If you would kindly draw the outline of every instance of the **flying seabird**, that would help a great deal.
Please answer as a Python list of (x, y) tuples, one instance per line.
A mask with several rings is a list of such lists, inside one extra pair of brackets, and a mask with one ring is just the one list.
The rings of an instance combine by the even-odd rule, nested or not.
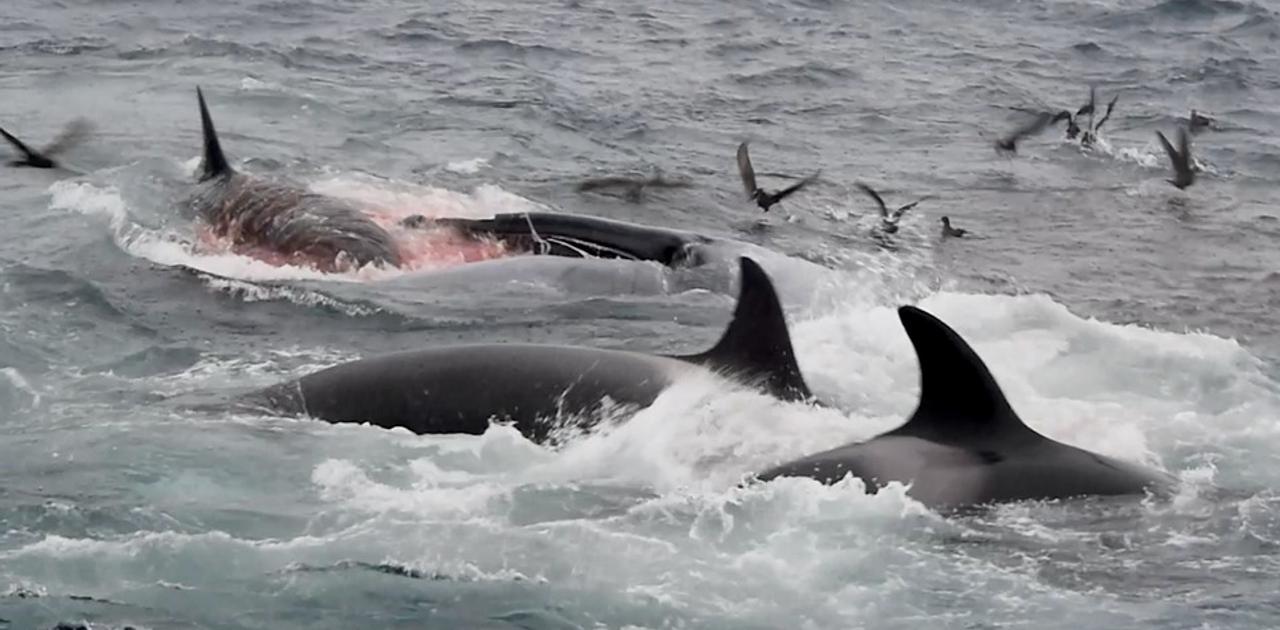
[(82, 118), (77, 118), (69, 123), (55, 140), (40, 151), (33, 150), (17, 138), (0, 127), (0, 134), (7, 140), (23, 155), (22, 159), (9, 162), (9, 166), (20, 167), (29, 167), (51, 169), (59, 166), (53, 157), (82, 142), (92, 130), (92, 123)]
[(744, 142), (739, 145), (737, 153), (737, 161), (742, 182), (749, 199), (755, 201), (760, 208), (766, 212), (775, 204), (809, 184), (817, 177), (817, 173), (811, 175), (788, 187), (773, 193), (769, 192), (757, 186), (755, 174), (748, 152), (748, 143)]
[(1048, 112), (1041, 112), (1006, 136), (998, 139), (995, 144), (998, 151), (1016, 153), (1016, 144), (1023, 138), (1040, 133), (1049, 126), (1061, 120), (1072, 120), (1071, 112), (1063, 110), (1055, 114)]
[(902, 206), (890, 213), (885, 203), (880, 195), (873, 189), (861, 182), (855, 182), (856, 186), (875, 201), (879, 209), (882, 221), (881, 228), (883, 232), (890, 234), (896, 233), (898, 229), (898, 223), (904, 213), (928, 198), (927, 196)]

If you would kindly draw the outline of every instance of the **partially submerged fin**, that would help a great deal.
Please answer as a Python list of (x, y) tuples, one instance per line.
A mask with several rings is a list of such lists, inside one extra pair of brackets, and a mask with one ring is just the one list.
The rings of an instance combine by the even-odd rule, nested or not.
[(5, 130), (0, 127), (0, 134), (23, 155), (22, 159), (11, 162), (10, 165), (15, 166), (26, 166), (38, 168), (53, 168), (58, 165), (51, 159), (32, 149), (20, 140)]
[(918, 407), (907, 423), (885, 435), (908, 435), (945, 443), (984, 441), (1017, 438), (1023, 439), (1040, 437), (1021, 420), (1011, 407), (986, 365), (960, 335), (940, 320), (920, 309), (904, 305), (898, 310), (900, 319), (916, 351), (920, 366), (921, 395)]
[(758, 264), (744, 256), (740, 261), (741, 276), (739, 297), (733, 317), (718, 343), (708, 351), (699, 354), (676, 357), (717, 370), (721, 370), (749, 379), (758, 379), (765, 390), (773, 396), (789, 401), (802, 401), (812, 399), (813, 395), (804, 381), (795, 357), (781, 304), (769, 277)]
[(229, 165), (221, 149), (212, 120), (207, 108), (201, 89), (197, 86), (197, 90), (202, 126), (204, 151), (199, 180), (202, 182), (234, 172)]

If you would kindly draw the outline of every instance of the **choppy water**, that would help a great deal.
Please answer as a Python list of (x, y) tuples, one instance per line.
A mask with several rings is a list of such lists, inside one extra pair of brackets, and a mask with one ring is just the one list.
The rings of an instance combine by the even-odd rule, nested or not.
[[(0, 124), (39, 145), (75, 115), (94, 119), (100, 133), (70, 160), (84, 175), (67, 178), (29, 169), (0, 171), (0, 629), (47, 627), (64, 620), (105, 628), (921, 628), (1275, 628), (1280, 622), (1275, 576), (1280, 569), (1280, 341), (1271, 310), (1280, 300), (1276, 169), (1280, 120), (1280, 13), (1264, 2), (1189, 0), (830, 2), (826, 1), (466, 3), (349, 0), (199, 3), (11, 0), (0, 5)], [(193, 87), (206, 88), (228, 152), (243, 170), (282, 175), (390, 209), (462, 216), (544, 207), (697, 229), (754, 241), (793, 259), (788, 286), (830, 267), (834, 279), (787, 301), (800, 363), (815, 391), (841, 410), (824, 412), (701, 381), (681, 382), (625, 426), (548, 451), (501, 427), (478, 437), (420, 437), (372, 428), (182, 411), (168, 397), (262, 385), (356, 356), (433, 343), (483, 339), (566, 342), (661, 351), (701, 349), (717, 337), (732, 300), (714, 291), (598, 295), (527, 283), (479, 287), (433, 281), (430, 271), (336, 277), (274, 267), (229, 254), (191, 254), (192, 221), (178, 210), (199, 145)], [(972, 339), (1023, 416), (1044, 433), (1100, 452), (1165, 468), (1185, 482), (1173, 502), (1076, 502), (1006, 506), (976, 517), (940, 518), (893, 490), (866, 497), (858, 488), (791, 479), (739, 488), (741, 477), (777, 461), (892, 428), (916, 403), (916, 362), (892, 307), (919, 302)], [(994, 155), (989, 140), (1009, 125), (1008, 105), (1080, 106), (1090, 84), (1121, 99), (1100, 151), (1084, 152), (1051, 133), (1028, 142), (1014, 161)], [(799, 174), (822, 168), (825, 181), (768, 216), (766, 230), (740, 195), (731, 152), (750, 138), (758, 169)], [(1203, 178), (1184, 194), (1172, 189), (1153, 130), (1169, 132), (1192, 107), (1217, 115), (1221, 129), (1194, 139)], [(584, 175), (658, 169), (692, 178), (697, 188), (659, 192), (640, 204), (572, 191)], [(851, 185), (861, 177), (896, 199), (937, 194), (908, 216), (898, 251), (883, 251), (868, 238), (873, 210)], [(937, 218), (945, 213), (981, 238), (938, 242)]]

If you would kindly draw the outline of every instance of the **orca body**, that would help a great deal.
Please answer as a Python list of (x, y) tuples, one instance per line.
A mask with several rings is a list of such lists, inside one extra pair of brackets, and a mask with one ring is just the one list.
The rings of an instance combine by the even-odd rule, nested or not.
[(351, 204), (339, 199), (311, 192), (296, 184), (246, 175), (233, 170), (223, 154), (202, 93), (197, 89), (204, 141), (204, 154), (199, 177), (199, 188), (189, 200), (190, 206), (216, 237), (228, 239), (237, 251), (279, 262), (315, 267), (323, 271), (338, 271), (370, 265), (400, 266), (401, 256), (392, 235)]
[(715, 348), (697, 355), (666, 356), (574, 346), (519, 344), (478, 344), (436, 347), (373, 357), (335, 366), (252, 394), (244, 401), (256, 407), (335, 422), (366, 422), (386, 428), (403, 427), (419, 434), (484, 433), (492, 420), (509, 421), (527, 438), (542, 443), (567, 420), (585, 430), (598, 423), (608, 403), (644, 408), (684, 373), (710, 370), (788, 401), (813, 398), (798, 369), (780, 303), (768, 277), (754, 261), (740, 259), (741, 288), (733, 319)]
[(786, 476), (810, 477), (830, 485), (850, 474), (864, 481), (870, 493), (890, 482), (909, 484), (908, 494), (931, 508), (957, 508), (1021, 500), (1054, 499), (1102, 495), (1136, 495), (1169, 490), (1174, 480), (1164, 473), (1060, 443), (1035, 432), (1017, 416), (982, 360), (956, 332), (932, 315), (908, 305), (899, 309), (899, 316), (918, 355), (921, 373), (921, 401), (906, 424), (865, 442), (850, 444), (785, 463), (758, 476), (765, 480)]

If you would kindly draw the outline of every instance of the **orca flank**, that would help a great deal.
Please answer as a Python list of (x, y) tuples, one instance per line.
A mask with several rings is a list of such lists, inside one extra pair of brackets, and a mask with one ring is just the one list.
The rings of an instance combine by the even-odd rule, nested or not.
[(742, 275), (739, 299), (734, 314), (719, 342), (707, 352), (683, 356), (664, 356), (577, 346), (500, 343), (441, 346), (377, 356), (345, 363), (250, 394), (244, 401), (255, 408), (335, 422), (369, 423), (386, 428), (402, 427), (419, 434), (483, 433), (493, 421), (509, 421), (531, 441), (544, 442), (566, 423), (588, 430), (600, 421), (606, 400), (633, 409), (646, 407), (683, 374), (706, 370), (787, 401), (805, 401), (812, 397), (796, 363), (784, 316), (771, 281), (755, 262), (743, 257), (739, 263)]

